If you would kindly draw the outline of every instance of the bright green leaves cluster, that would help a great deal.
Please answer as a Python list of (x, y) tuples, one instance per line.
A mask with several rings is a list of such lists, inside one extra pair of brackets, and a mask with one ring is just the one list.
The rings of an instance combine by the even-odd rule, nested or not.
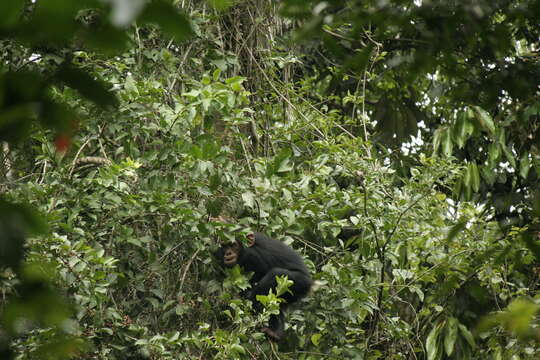
[(267, 166), (266, 171), (266, 176), (269, 177), (276, 175), (281, 175), (285, 174), (293, 169), (293, 163), (291, 162), (292, 150), (285, 148), (270, 161)]
[(215, 126), (221, 127), (223, 123), (235, 126), (241, 125), (247, 123), (252, 109), (241, 106), (246, 105), (249, 94), (241, 85), (246, 79), (238, 76), (221, 80), (221, 70), (216, 69), (211, 76), (205, 73), (200, 81), (192, 81), (189, 91), (182, 94), (187, 100), (187, 105), (185, 110), (189, 115), (189, 120), (195, 123), (201, 125), (201, 131), (206, 131)]

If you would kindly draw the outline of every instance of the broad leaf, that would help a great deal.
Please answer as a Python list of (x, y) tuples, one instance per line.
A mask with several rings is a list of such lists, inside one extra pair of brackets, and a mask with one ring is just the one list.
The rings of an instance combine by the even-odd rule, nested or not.
[(427, 356), (428, 360), (437, 360), (441, 358), (442, 354), (441, 350), (439, 346), (440, 344), (439, 337), (442, 327), (443, 323), (439, 323), (432, 329), (428, 336), (426, 340), (426, 344)]
[(493, 120), (487, 111), (486, 111), (478, 106), (472, 106), (471, 108), (473, 113), (481, 128), (491, 134), (494, 134), (495, 130), (495, 126)]
[(444, 342), (445, 349), (446, 355), (450, 357), (453, 354), (455, 345), (457, 339), (458, 331), (458, 325), (459, 323), (457, 319), (451, 316), (447, 321), (445, 329)]

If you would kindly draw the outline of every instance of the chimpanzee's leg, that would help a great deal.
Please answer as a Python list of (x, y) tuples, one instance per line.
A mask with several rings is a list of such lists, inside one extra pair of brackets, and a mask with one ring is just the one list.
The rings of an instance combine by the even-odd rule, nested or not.
[[(261, 307), (256, 300), (256, 295), (267, 295), (270, 289), (275, 289), (277, 284), (276, 280), (276, 276), (287, 276), (289, 280), (292, 280), (294, 284), (291, 287), (292, 294), (288, 293), (281, 295), (289, 304), (299, 299), (298, 298), (303, 297), (309, 288), (311, 281), (308, 279), (309, 284), (308, 289), (304, 291), (306, 281), (303, 279), (304, 275), (298, 272), (280, 268), (272, 268), (251, 290), (250, 297), (257, 311)], [(287, 304), (281, 304), (279, 314), (270, 316), (268, 328), (264, 328), (263, 331), (269, 337), (275, 340), (279, 340), (283, 334), (284, 330), (284, 315)]]
[(305, 296), (308, 292), (311, 286), (311, 279), (301, 272), (275, 267), (277, 268), (273, 268), (264, 275), (259, 282), (254, 285), (249, 293), (249, 297), (252, 301), (256, 301), (256, 295), (267, 295), (270, 289), (274, 289), (277, 285), (276, 276), (287, 276), (289, 280), (293, 281), (293, 285), (289, 289), (292, 293), (283, 294), (282, 296), (288, 303), (292, 303)]
[(288, 276), (289, 279), (294, 281), (289, 270), (281, 268), (273, 268), (265, 274), (260, 280), (260, 281), (253, 286), (250, 292), (250, 296), (252, 301), (256, 301), (256, 295), (267, 295), (270, 289), (274, 289), (277, 284), (276, 280), (276, 276)]
[(268, 327), (263, 328), (262, 331), (270, 338), (276, 341), (280, 340), (283, 335), (284, 331), (285, 319), (285, 311), (286, 305), (280, 305), (280, 311), (278, 315), (271, 315), (269, 321)]

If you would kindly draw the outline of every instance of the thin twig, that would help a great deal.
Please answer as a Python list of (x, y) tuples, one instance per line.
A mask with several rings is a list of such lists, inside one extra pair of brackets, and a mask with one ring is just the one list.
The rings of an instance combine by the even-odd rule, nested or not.
[(186, 276), (189, 269), (194, 260), (200, 251), (200, 249), (197, 249), (185, 266), (184, 269), (181, 279), (179, 287), (179, 291), (180, 293), (182, 289), (185, 281)]
[(86, 146), (92, 139), (93, 138), (89, 138), (79, 149), (74, 158), (72, 162), (71, 167), (69, 174), (69, 177), (71, 177), (73, 173), (78, 158), (82, 151)]

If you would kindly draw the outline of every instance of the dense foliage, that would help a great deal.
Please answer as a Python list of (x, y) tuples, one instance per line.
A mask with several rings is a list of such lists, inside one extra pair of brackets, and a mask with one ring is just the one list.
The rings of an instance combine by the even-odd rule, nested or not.
[[(538, 321), (540, 268), (539, 219), (539, 31), (539, 1), (283, 1), (281, 5), (269, 0), (192, 2), (98, 1), (21, 1), (1, 2), (0, 37), (0, 138), (2, 145), (0, 216), (0, 259), (1, 289), (0, 357), (22, 359), (430, 359), (534, 359), (540, 356)], [(285, 340), (270, 343), (259, 330), (280, 302), (273, 293), (261, 299), (267, 309), (259, 315), (239, 295), (248, 285), (248, 276), (237, 267), (223, 271), (212, 256), (219, 239), (230, 238), (232, 225), (215, 219), (220, 216), (276, 237), (301, 253), (317, 283), (310, 296), (289, 310)]]

